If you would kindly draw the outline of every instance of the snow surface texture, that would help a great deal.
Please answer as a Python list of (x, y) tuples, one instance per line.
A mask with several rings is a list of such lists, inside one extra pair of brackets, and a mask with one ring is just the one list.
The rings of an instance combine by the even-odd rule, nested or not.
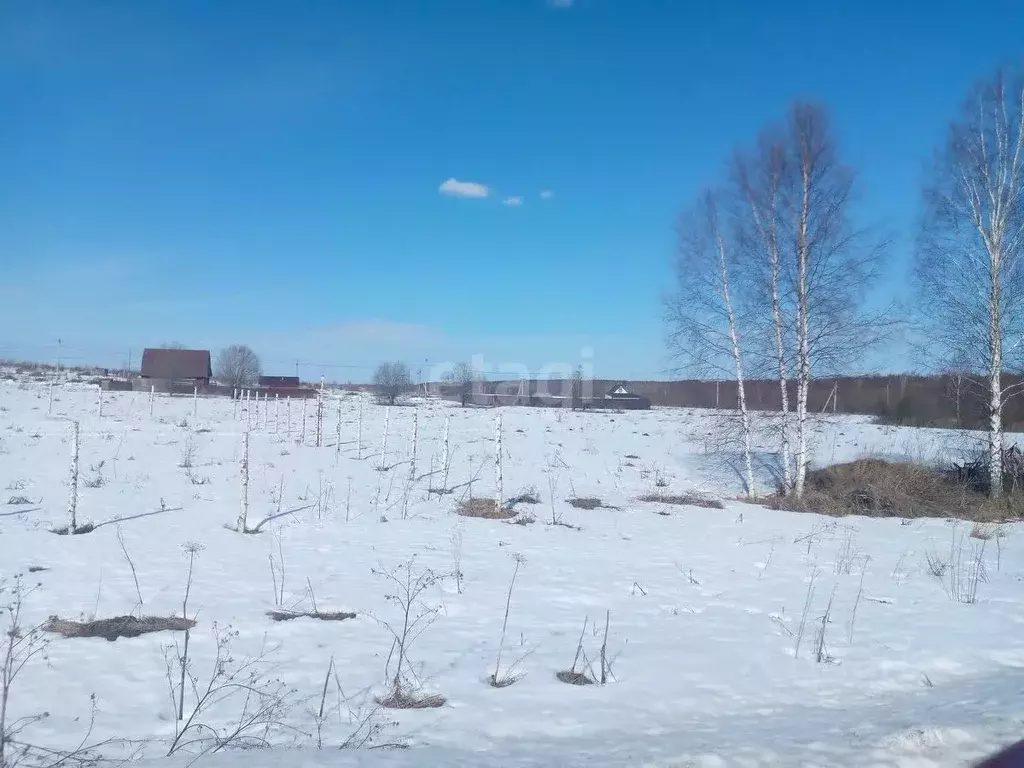
[[(206, 755), (200, 764), (233, 766), (511, 766), (964, 765), (1023, 735), (1024, 719), (1024, 549), (1016, 524), (985, 544), (977, 603), (957, 603), (926, 561), (958, 549), (967, 563), (983, 542), (970, 538), (971, 524), (940, 520), (842, 519), (778, 512), (729, 500), (741, 494), (739, 480), (706, 445), (714, 417), (707, 412), (675, 409), (610, 414), (504, 408), (504, 495), (534, 487), (542, 503), (518, 508), (538, 517), (531, 526), (455, 516), (455, 504), (466, 495), (494, 497), (494, 412), (429, 401), (391, 409), (385, 471), (378, 470), (385, 409), (358, 395), (340, 398), (342, 446), (336, 450), (338, 399), (325, 406), (325, 447), (313, 447), (315, 402), (308, 403), (305, 445), (299, 445), (301, 404), (293, 401), (290, 437), (271, 400), (266, 428), (251, 416), (249, 525), (280, 509), (305, 508), (269, 523), (259, 536), (230, 531), (240, 509), (240, 458), (247, 414), (229, 400), (156, 397), (151, 417), (148, 393), (105, 393), (100, 418), (95, 386), (56, 387), (49, 417), (47, 386), (7, 380), (0, 385), (0, 577), (23, 573), (41, 585), (27, 603), (28, 622), (127, 615), (138, 604), (135, 582), (117, 539), (118, 527), (136, 567), (146, 615), (180, 614), (188, 564), (183, 545), (200, 543), (189, 605), (199, 624), (191, 635), (190, 658), (200, 677), (213, 662), (213, 624), (240, 632), (231, 649), (236, 661), (269, 647), (272, 673), (296, 693), (286, 721), (296, 729), (274, 731), (275, 750)], [(30, 662), (12, 692), (12, 718), (50, 712), (24, 738), (51, 747), (74, 747), (84, 734), (93, 692), (99, 706), (91, 739), (133, 739), (132, 750), (160, 765), (187, 765), (195, 754), (163, 758), (175, 726), (164, 653), (183, 636), (167, 632), (120, 640), (52, 638), (46, 656)], [(442, 709), (379, 712), (377, 743), (403, 743), (409, 749), (337, 750), (382, 693), (392, 640), (379, 621), (397, 621), (389, 584), (372, 570), (391, 570), (414, 557), (414, 573), (426, 568), (447, 576), (422, 597), (439, 615), (409, 649), (410, 665), (424, 692), (446, 696)], [(957, 437), (939, 431), (887, 428), (849, 417), (822, 419), (813, 451), (817, 465), (868, 455), (934, 456), (954, 449)], [(77, 536), (55, 536), (48, 529), (66, 524), (71, 418), (82, 422), (79, 524), (169, 510)], [(569, 686), (554, 677), (571, 666), (585, 618), (584, 651), (595, 674), (607, 611), (613, 677), (606, 686)], [(515, 553), (524, 557), (511, 599), (502, 670), (517, 662), (521, 680), (498, 690), (485, 682), (492, 675)], [(355, 620), (271, 622), (265, 611), (278, 606), (311, 610), (310, 586), (320, 610), (357, 611)], [(725, 510), (638, 502), (640, 495), (696, 491), (725, 499)], [(427, 496), (438, 484), (444, 418), (450, 417), (452, 494)], [(337, 673), (328, 693), (322, 752), (316, 749), (314, 717), (332, 656)], [(416, 473), (408, 481), (414, 411), (419, 414)], [(816, 638), (831, 597), (822, 664), (815, 660)], [(815, 584), (798, 656), (794, 646), (812, 578)], [(607, 507), (577, 510), (567, 502), (572, 497), (599, 497)], [(452, 573), (461, 536), (461, 590)], [(362, 459), (355, 442), (362, 398)], [(220, 714), (225, 724), (239, 714), (228, 703)], [(181, 468), (188, 444), (194, 445), (191, 469)], [(24, 513), (7, 496), (29, 497)]]

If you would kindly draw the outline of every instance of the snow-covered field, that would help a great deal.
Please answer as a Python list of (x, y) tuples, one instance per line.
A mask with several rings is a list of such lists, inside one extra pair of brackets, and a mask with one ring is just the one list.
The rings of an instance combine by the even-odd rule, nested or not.
[[(495, 412), (431, 401), (391, 409), (385, 471), (378, 471), (385, 409), (356, 395), (328, 401), (324, 448), (313, 447), (315, 402), (308, 403), (305, 444), (299, 444), (302, 404), (292, 402), (289, 436), (284, 402), (257, 417), (223, 400), (156, 397), (151, 417), (148, 393), (105, 393), (101, 418), (95, 388), (71, 384), (56, 390), (50, 416), (46, 385), (0, 381), (0, 574), (10, 588), (17, 572), (40, 587), (25, 599), (26, 627), (56, 615), (68, 619), (181, 614), (191, 550), (197, 551), (187, 610), (199, 622), (190, 635), (190, 672), (205, 687), (215, 660), (216, 633), (232, 627), (230, 670), (263, 652), (265, 673), (285, 686), (288, 705), (266, 737), (281, 748), (203, 756), (208, 765), (539, 766), (963, 765), (1024, 734), (1024, 542), (1016, 524), (986, 542), (970, 538), (970, 523), (822, 517), (779, 512), (728, 500), (740, 495), (739, 478), (706, 448), (709, 414), (680, 408), (616, 414), (503, 408), (504, 496), (535, 487), (542, 503), (518, 508), (538, 518), (528, 526), (454, 515), (459, 498), (495, 496)], [(97, 710), (89, 742), (118, 739), (103, 750), (161, 760), (173, 738), (182, 633), (164, 632), (113, 641), (50, 636), (46, 654), (28, 662), (11, 691), (9, 720), (50, 713), (20, 734), (23, 740), (53, 748), (74, 748), (89, 729), (91, 694)], [(408, 678), (447, 702), (438, 709), (383, 711), (374, 706), (397, 662), (385, 623), (401, 626), (391, 572), (437, 575), (412, 611), (437, 613), (408, 647)], [(877, 427), (857, 418), (822, 420), (814, 450), (817, 464), (876, 454), (934, 455), (948, 446), (944, 432)], [(68, 513), (71, 418), (81, 423), (79, 524), (150, 514), (75, 536), (53, 535)], [(240, 513), (242, 437), (250, 422), (250, 524), (293, 508), (252, 536), (229, 530)], [(598, 677), (606, 617), (611, 677), (606, 685), (571, 686), (555, 678), (573, 663), (585, 621), (578, 669)], [(641, 494), (695, 491), (724, 499), (725, 510), (640, 502)], [(353, 610), (354, 620), (272, 622), (265, 612), (278, 606), (310, 611)], [(950, 577), (969, 571), (984, 543), (975, 604), (950, 599)], [(242, 689), (199, 719), (220, 730), (237, 721), (246, 704)], [(490, 686), (517, 556), (501, 666), (523, 675), (508, 688)], [(441, 437), (450, 416), (450, 495), (427, 494), (440, 483)], [(336, 749), (374, 728), (373, 745), (401, 743), (408, 749)], [(572, 497), (598, 497), (607, 507), (577, 510), (567, 502)], [(166, 762), (186, 766), (205, 745), (197, 743)], [(418, 414), (417, 467), (409, 481), (414, 414)], [(957, 559), (940, 579), (929, 563)], [(195, 692), (186, 691), (185, 718), (195, 709)], [(823, 661), (815, 660), (824, 625)], [(18, 495), (32, 504), (7, 504)]]

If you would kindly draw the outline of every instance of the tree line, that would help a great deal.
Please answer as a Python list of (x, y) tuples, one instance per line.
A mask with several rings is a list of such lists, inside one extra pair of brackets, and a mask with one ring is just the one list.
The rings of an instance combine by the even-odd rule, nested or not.
[(753, 494), (751, 380), (771, 380), (777, 388), (780, 418), (774, 424), (784, 493), (802, 497), (806, 483), (810, 434), (809, 403), (813, 380), (840, 376), (900, 328), (910, 330), (918, 363), (958, 385), (980, 407), (987, 434), (987, 471), (992, 495), (1002, 492), (1004, 410), (1024, 386), (1020, 377), (1006, 373), (1024, 371), (1024, 77), (1020, 70), (1000, 70), (970, 91), (960, 114), (951, 121), (946, 141), (930, 161), (924, 187), (912, 278), (914, 300), (908, 308), (872, 309), (868, 300), (878, 283), (880, 263), (890, 254), (890, 242), (875, 226), (856, 220), (852, 208), (857, 176), (843, 159), (825, 106), (800, 101), (729, 158), (719, 182), (703, 191), (679, 219), (675, 287), (664, 303), (668, 345), (681, 368), (701, 377), (734, 381), (747, 488)]

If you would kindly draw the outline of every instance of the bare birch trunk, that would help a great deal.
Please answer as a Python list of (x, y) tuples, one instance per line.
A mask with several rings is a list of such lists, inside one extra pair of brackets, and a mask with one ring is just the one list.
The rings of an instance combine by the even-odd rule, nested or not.
[(989, 493), (992, 498), (1000, 496), (1003, 490), (1003, 428), (1002, 419), (1003, 393), (1001, 381), (1002, 357), (1002, 326), (1000, 316), (1000, 302), (999, 253), (998, 248), (991, 257), (993, 276), (991, 286), (989, 310), (990, 322), (990, 337), (988, 341), (990, 348), (989, 387), (989, 449), (988, 453)]
[(243, 450), (240, 473), (241, 477), (241, 489), (240, 512), (237, 523), (236, 530), (241, 533), (247, 532), (247, 519), (249, 504), (249, 450), (250, 434), (247, 430), (243, 436)]
[(502, 415), (500, 410), (496, 417), (496, 479), (497, 495), (495, 501), (495, 512), (500, 515), (503, 504), (503, 489), (502, 424)]
[(385, 412), (385, 418), (381, 444), (380, 454), (379, 467), (382, 470), (386, 468), (387, 443), (389, 427), (390, 413), (390, 406), (387, 406)]
[(740, 411), (747, 498), (752, 498), (756, 496), (751, 452), (752, 448), (750, 416), (747, 407), (743, 366), (735, 313), (730, 290), (728, 264), (725, 243), (716, 219), (714, 225), (719, 266), (720, 292), (727, 318), (730, 349), (734, 365), (737, 383), (738, 405)]
[(77, 522), (76, 518), (78, 495), (79, 469), (80, 441), (80, 426), (78, 421), (73, 421), (72, 426), (72, 445), (70, 467), (68, 518), (67, 530), (69, 535), (75, 534), (77, 529)]
[(410, 474), (410, 479), (415, 478), (417, 457), (418, 431), (418, 411), (414, 413), (414, 417), (412, 441), (411, 451)]
[(444, 430), (442, 452), (442, 463), (443, 475), (442, 490), (446, 491), (448, 487), (448, 482), (450, 463), (450, 446), (449, 442), (450, 426), (450, 415), (446, 415)]
[(796, 252), (797, 268), (796, 298), (797, 310), (797, 424), (798, 442), (796, 454), (796, 475), (793, 492), (800, 499), (804, 491), (807, 465), (808, 439), (808, 417), (807, 410), (811, 370), (809, 342), (808, 271), (809, 250), (808, 231), (810, 214), (811, 176), (810, 159), (801, 153), (801, 207), (798, 215)]

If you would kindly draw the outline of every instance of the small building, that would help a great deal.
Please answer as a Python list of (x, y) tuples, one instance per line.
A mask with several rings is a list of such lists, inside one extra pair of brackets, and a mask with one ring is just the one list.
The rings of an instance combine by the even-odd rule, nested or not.
[(212, 379), (211, 353), (207, 350), (147, 348), (143, 351), (141, 367), (141, 377), (147, 387), (151, 385), (162, 391), (170, 391), (176, 385), (186, 385), (190, 387), (207, 387)]
[(594, 402), (595, 407), (611, 407), (632, 410), (648, 410), (651, 406), (650, 400), (629, 390), (624, 383), (619, 383), (608, 390), (604, 397), (604, 404), (599, 401)]

